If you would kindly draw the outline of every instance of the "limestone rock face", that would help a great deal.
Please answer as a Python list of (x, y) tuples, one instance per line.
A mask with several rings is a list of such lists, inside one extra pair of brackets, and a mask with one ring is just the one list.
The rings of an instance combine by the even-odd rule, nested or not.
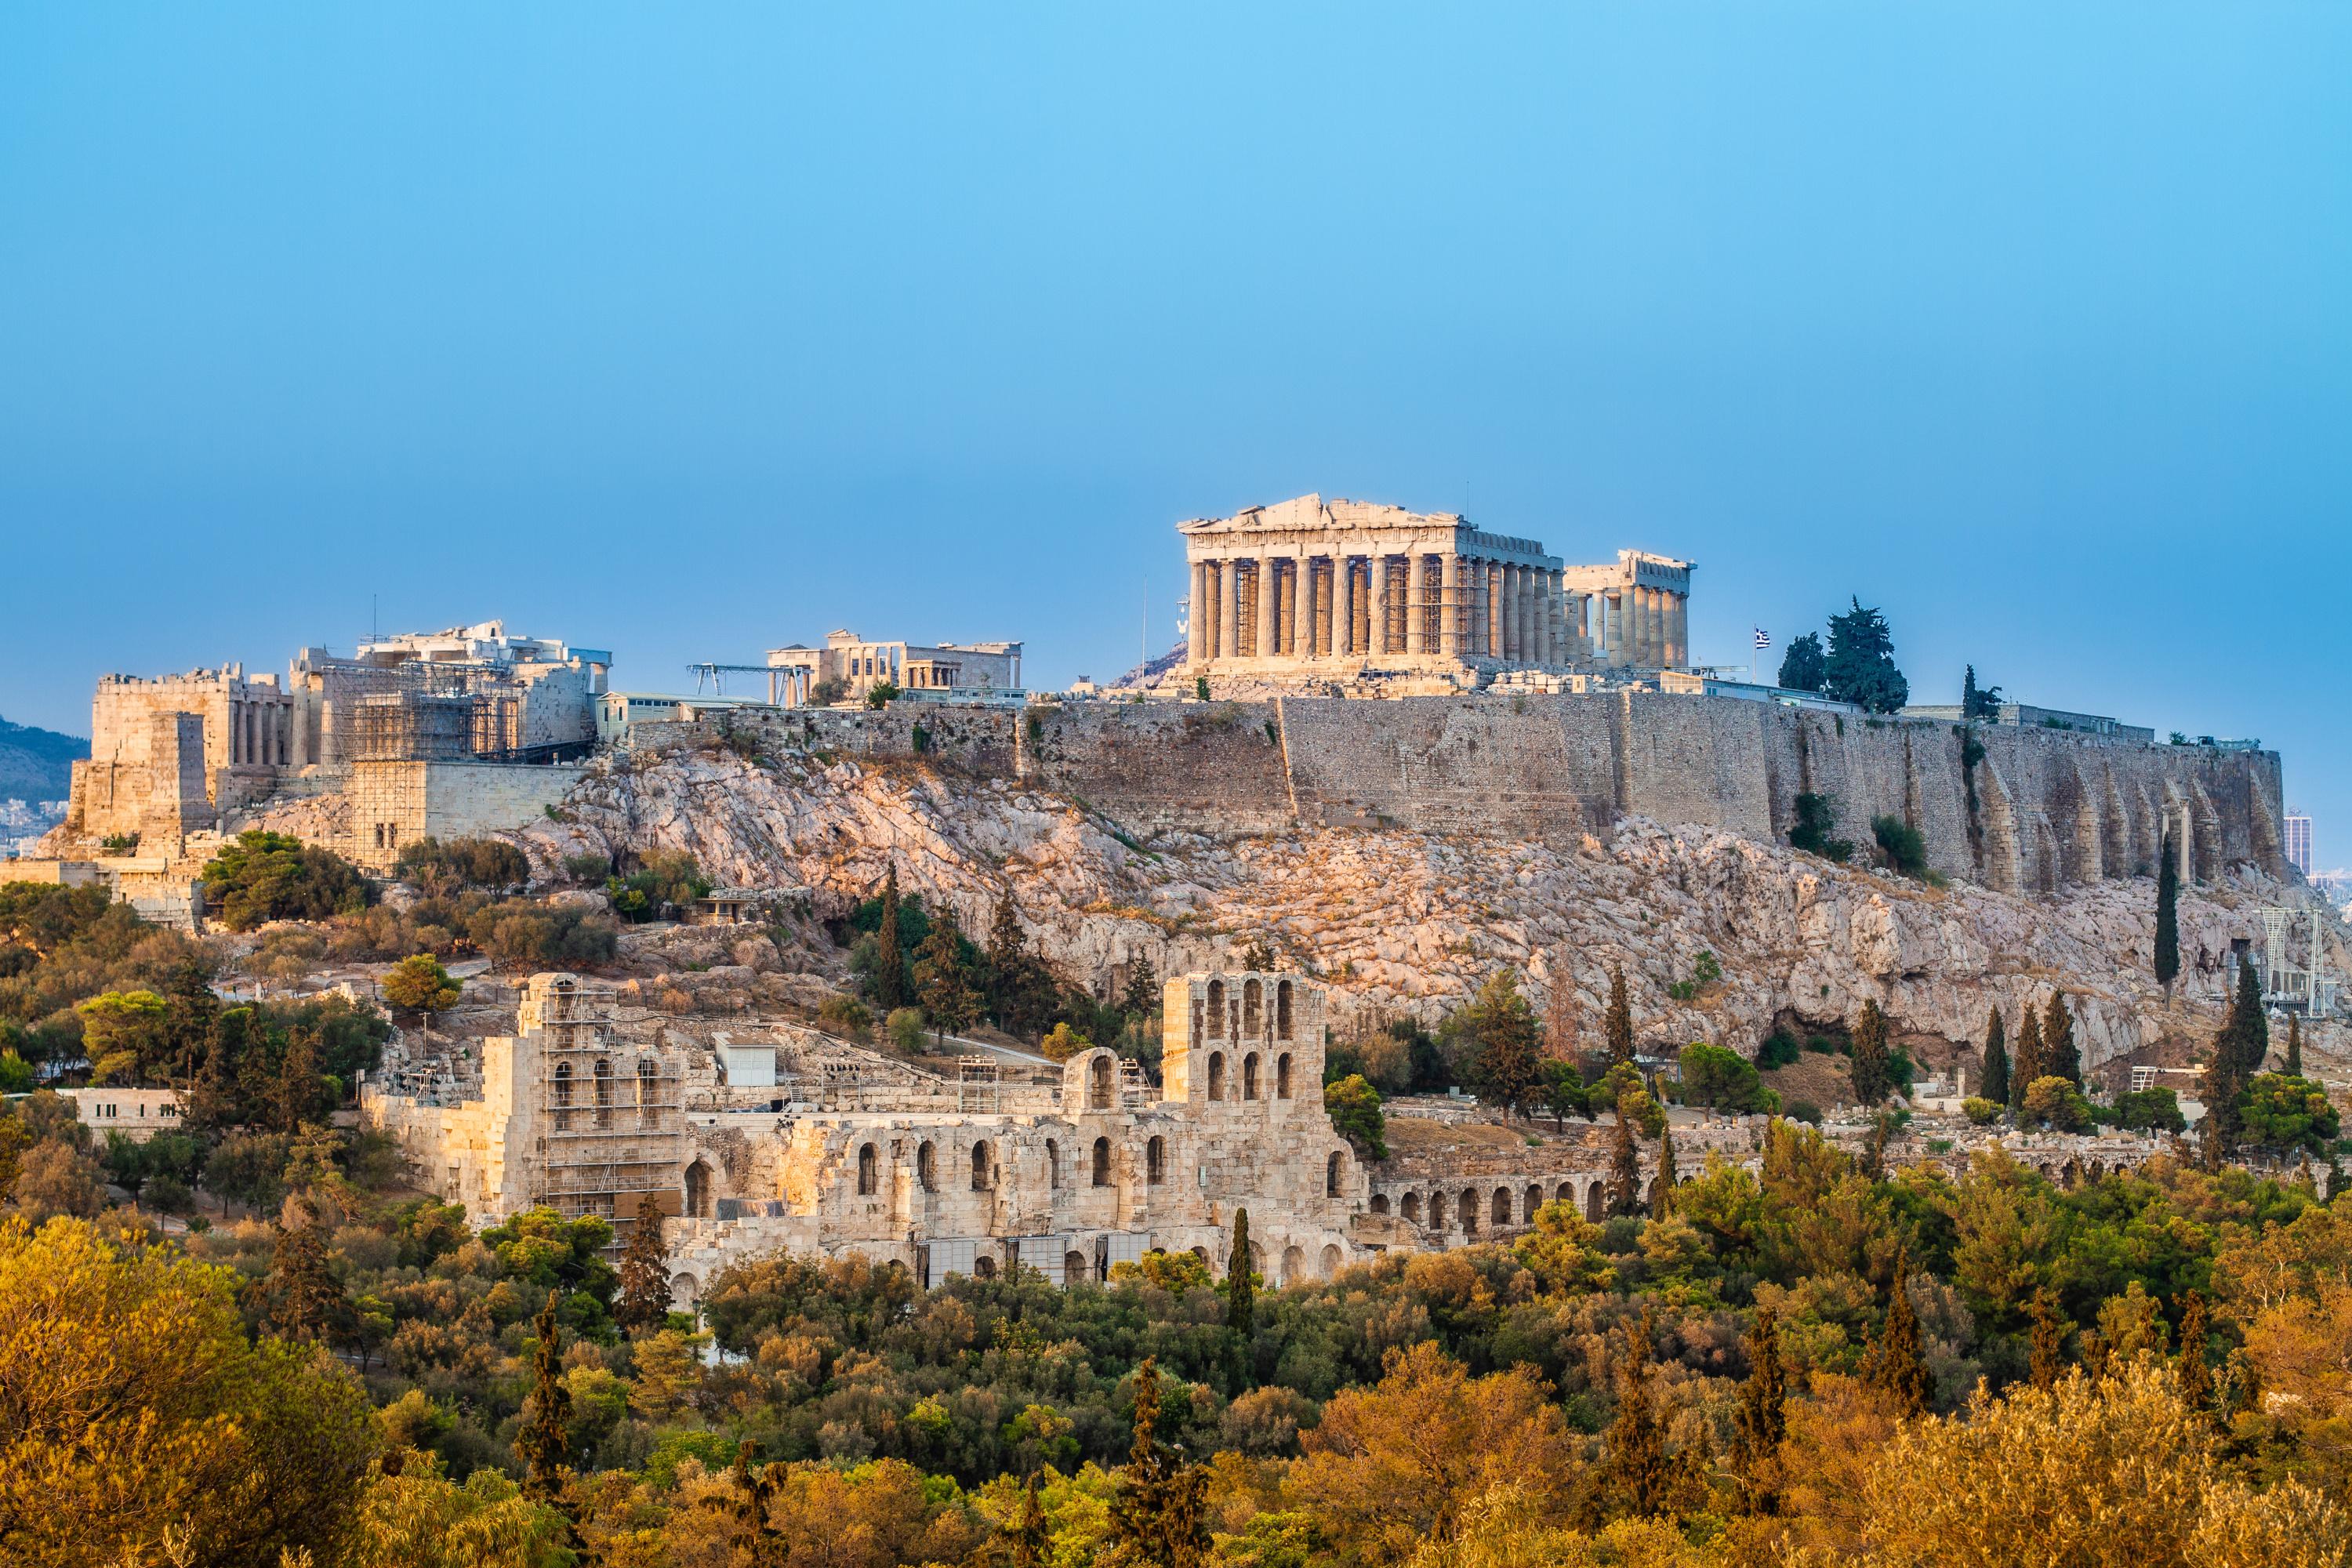
[[(2013, 1036), (2019, 1009), (2063, 989), (2071, 999), (2086, 1068), (2169, 1037), (2203, 1044), (2234, 979), (2233, 940), (2261, 941), (2259, 904), (2294, 895), (2249, 871), (2224, 884), (2182, 889), (2182, 973), (2168, 1003), (2152, 977), (2153, 880), (2108, 880), (2022, 899), (1957, 883), (1947, 889), (1828, 862), (1717, 829), (1661, 826), (1637, 817), (1563, 846), (1389, 828), (1307, 828), (1271, 837), (1138, 836), (1073, 800), (1013, 781), (971, 779), (912, 761), (850, 761), (798, 753), (753, 761), (716, 749), (598, 762), (566, 800), (567, 821), (535, 823), (514, 836), (543, 872), (581, 850), (686, 849), (716, 882), (794, 893), (814, 917), (838, 916), (875, 891), (894, 864), (903, 889), (955, 910), (968, 934), (982, 937), (998, 892), (1009, 887), (1033, 942), (1070, 981), (1114, 994), (1131, 959), (1147, 958), (1160, 975), (1234, 964), (1253, 938), (1329, 984), (1336, 1028), (1412, 1014), (1432, 1022), (1500, 966), (1520, 970), (1539, 1008), (1565, 1007), (1581, 1034), (1597, 1037), (1612, 967), (1623, 966), (1643, 1042), (1666, 1048), (1706, 1038), (1750, 1052), (1778, 1021), (1845, 1021), (1874, 998), (1902, 1033), (1959, 1044), (1979, 1040), (1990, 1007), (2002, 1007)], [(1678, 1001), (1666, 987), (1691, 979), (1700, 952), (1713, 952), (1722, 977)], [(2310, 1031), (2313, 1049), (2341, 1046), (2332, 1025)], [(2347, 963), (2339, 927), (2331, 963)]]

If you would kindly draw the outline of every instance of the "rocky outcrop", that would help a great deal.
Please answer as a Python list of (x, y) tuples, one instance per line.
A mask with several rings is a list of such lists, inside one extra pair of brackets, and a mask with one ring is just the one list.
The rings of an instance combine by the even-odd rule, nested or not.
[[(2086, 1066), (2210, 1029), (2232, 973), (2231, 942), (2260, 937), (2258, 903), (2284, 895), (2254, 873), (2184, 892), (2180, 909), (2184, 972), (2168, 1004), (2152, 976), (2153, 885), (2147, 878), (2102, 880), (2024, 899), (1958, 883), (1945, 889), (1828, 862), (1719, 829), (1664, 826), (1635, 817), (1570, 840), (1440, 835), (1392, 826), (1316, 827), (1277, 834), (1215, 837), (1172, 829), (1141, 837), (1064, 795), (911, 761), (834, 758), (797, 752), (752, 760), (719, 747), (598, 763), (568, 796), (563, 816), (515, 835), (543, 868), (583, 850), (687, 849), (719, 882), (797, 892), (813, 914), (837, 915), (873, 892), (894, 863), (902, 884), (981, 932), (1000, 890), (1009, 888), (1034, 940), (1071, 981), (1109, 990), (1139, 956), (1162, 975), (1231, 963), (1253, 938), (1331, 984), (1338, 1026), (1410, 1013), (1433, 1021), (1501, 965), (1521, 971), (1539, 1006), (1565, 1005), (1585, 1032), (1596, 1033), (1612, 967), (1623, 966), (1644, 1037), (1663, 1045), (1710, 1038), (1749, 1051), (1778, 1021), (1844, 1021), (1869, 997), (1924, 1043), (1974, 1041), (1994, 1005), (2010, 1015), (2062, 989), (2073, 999)], [(1702, 951), (1714, 954), (1722, 976), (1679, 1001), (1666, 988), (1693, 977)]]

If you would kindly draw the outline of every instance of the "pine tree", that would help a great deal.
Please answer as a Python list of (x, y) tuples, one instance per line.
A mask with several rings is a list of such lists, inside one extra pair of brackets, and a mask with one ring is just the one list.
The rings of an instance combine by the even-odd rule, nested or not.
[(2006, 1047), (2004, 1022), (1996, 1005), (1990, 1008), (1983, 1049), (1982, 1080), (1978, 1090), (1981, 1098), (2004, 1106), (2010, 1102), (2011, 1064)]
[(555, 1502), (565, 1491), (571, 1394), (563, 1381), (555, 1293), (551, 1290), (534, 1321), (533, 1386), (515, 1443), (516, 1452), (526, 1467), (525, 1493), (540, 1501)]
[(1157, 1439), (1156, 1429), (1160, 1415), (1159, 1380), (1155, 1358), (1146, 1358), (1137, 1372), (1132, 1445), (1109, 1508), (1109, 1551), (1097, 1560), (1114, 1568), (1193, 1568), (1203, 1562), (1210, 1544), (1205, 1502), (1208, 1476), (1204, 1468), (1185, 1464), (1175, 1448)]
[(661, 1327), (673, 1303), (663, 1217), (653, 1193), (640, 1196), (635, 1225), (618, 1269), (619, 1294), (612, 1313), (615, 1321), (625, 1332), (634, 1333)]
[(2177, 1361), (2178, 1377), (2184, 1401), (2193, 1408), (2202, 1410), (2210, 1405), (2212, 1393), (2211, 1376), (2206, 1360), (2210, 1327), (2208, 1308), (2201, 1293), (2191, 1289), (2183, 1300), (2179, 1331), (2179, 1349)]
[(1889, 626), (1878, 609), (1862, 606), (1853, 596), (1851, 612), (1830, 617), (1822, 691), (1876, 713), (1895, 713), (1908, 701), (1908, 684), (1894, 660)]
[(1045, 989), (1034, 956), (1030, 953), (1008, 889), (1000, 894), (992, 912), (983, 984), (989, 1016), (1003, 1028), (1018, 1035), (1031, 1035), (1042, 1026), (1049, 1008), (1041, 1005), (1041, 994)]
[(965, 951), (965, 942), (952, 910), (942, 908), (917, 952), (913, 967), (917, 1000), (934, 1029), (942, 1035), (967, 1030), (978, 1018), (983, 1002)]
[(1051, 1542), (1049, 1531), (1042, 1506), (1040, 1475), (1033, 1471), (1027, 1481), (1022, 1515), (1011, 1534), (1012, 1561), (1015, 1568), (1044, 1568)]
[(1664, 1219), (1672, 1212), (1677, 1178), (1675, 1160), (1674, 1146), (1670, 1127), (1662, 1126), (1659, 1138), (1659, 1161), (1653, 1191), (1652, 1214), (1654, 1218)]
[(788, 1546), (772, 1516), (772, 1502), (781, 1489), (785, 1468), (779, 1463), (755, 1468), (751, 1462), (756, 1446), (748, 1439), (740, 1442), (730, 1471), (732, 1487), (723, 1500), (716, 1495), (704, 1498), (703, 1505), (732, 1515), (748, 1548), (747, 1557), (736, 1559), (751, 1568), (781, 1568), (787, 1559)]
[(2174, 841), (2168, 829), (2162, 837), (2159, 862), (2157, 874), (2156, 922), (2153, 960), (2155, 975), (2168, 998), (2179, 969), (2179, 954), (2178, 912), (2179, 876)]
[(1647, 1317), (1623, 1325), (1624, 1352), (1620, 1366), (1622, 1388), (1616, 1414), (1603, 1436), (1603, 1468), (1610, 1490), (1620, 1506), (1616, 1511), (1636, 1518), (1652, 1518), (1668, 1512), (1675, 1475), (1666, 1451), (1666, 1429), (1656, 1412), (1645, 1373), (1651, 1351)]
[(2009, 1106), (2013, 1113), (2021, 1106), (2025, 1090), (2034, 1079), (2045, 1074), (2040, 1016), (2029, 1001), (2022, 1007), (2010, 1082)]
[(2083, 1082), (2079, 1052), (2075, 1042), (2073, 1016), (2061, 994), (2053, 992), (2045, 1008), (2042, 1033), (2042, 1075), (2059, 1077), (2066, 1079), (2079, 1089)]
[(1612, 968), (1609, 1001), (1604, 1017), (1604, 1041), (1609, 1061), (1612, 1064), (1633, 1062), (1635, 1052), (1633, 1025), (1625, 981), (1621, 966)]
[(1733, 1467), (1739, 1479), (1741, 1506), (1751, 1513), (1769, 1514), (1777, 1507), (1778, 1496), (1768, 1464), (1778, 1453), (1786, 1435), (1786, 1368), (1780, 1354), (1776, 1316), (1769, 1307), (1758, 1307), (1747, 1342), (1752, 1370), (1740, 1387), (1735, 1419)]
[(1893, 1120), (1889, 1114), (1883, 1112), (1874, 1118), (1871, 1131), (1865, 1144), (1864, 1174), (1872, 1182), (1884, 1181), (1886, 1175), (1885, 1150), (1891, 1134)]
[(277, 1130), (292, 1135), (320, 1113), (322, 1066), (313, 1030), (297, 1026), (291, 1030), (279, 1070), (272, 1087), (272, 1112)]
[(2291, 1012), (2288, 1016), (2288, 1033), (2284, 1067), (2284, 1075), (2299, 1078), (2303, 1076), (2302, 1044), (2300, 1036), (2299, 1015)]
[(1640, 1213), (1641, 1170), (1633, 1127), (1634, 1115), (1630, 1102), (1634, 1091), (1629, 1089), (1621, 1095), (1616, 1110), (1612, 1149), (1611, 1174), (1606, 1190), (1608, 1211), (1612, 1215), (1632, 1215)]
[(1159, 1014), (1162, 1005), (1160, 990), (1154, 968), (1148, 956), (1139, 953), (1129, 960), (1128, 980), (1121, 1005), (1121, 1011), (1132, 1020), (1142, 1024)]
[(1276, 957), (1262, 934), (1253, 937), (1244, 950), (1241, 966), (1245, 972), (1272, 973), (1278, 967)]
[(894, 861), (887, 868), (882, 899), (877, 955), (873, 978), (877, 1007), (886, 1013), (903, 1005), (906, 999), (906, 970), (900, 944), (899, 926), (900, 900)]
[(1889, 1305), (1880, 1338), (1872, 1350), (1866, 1372), (1868, 1384), (1889, 1395), (1899, 1415), (1907, 1418), (1926, 1414), (1929, 1406), (1934, 1384), (1925, 1362), (1920, 1326), (1907, 1290), (1907, 1252), (1898, 1256)]
[(1874, 999), (1865, 999), (1860, 1017), (1853, 1029), (1852, 1080), (1856, 1101), (1866, 1107), (1875, 1107), (1885, 1100), (1892, 1088), (1888, 1061), (1888, 1025)]
[(2064, 1369), (2064, 1338), (2069, 1325), (2057, 1310), (2056, 1292), (2044, 1286), (2032, 1296), (2028, 1310), (2031, 1324), (2029, 1378), (2034, 1388), (2046, 1391), (2053, 1386)]
[(299, 1223), (289, 1226), (281, 1219), (276, 1227), (268, 1284), (271, 1327), (284, 1337), (325, 1342), (341, 1339), (348, 1301), (329, 1269), (320, 1232), (320, 1212), (306, 1200), (300, 1204)]

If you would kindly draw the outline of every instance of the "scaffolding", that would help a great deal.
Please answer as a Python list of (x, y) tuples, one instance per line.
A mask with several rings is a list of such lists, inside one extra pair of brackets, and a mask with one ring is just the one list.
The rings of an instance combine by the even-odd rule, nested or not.
[(957, 1109), (960, 1115), (978, 1112), (995, 1113), (1002, 1108), (1001, 1075), (996, 1059), (984, 1055), (968, 1052), (958, 1058)]
[[(2266, 905), (2262, 911), (2264, 928), (2263, 998), (2266, 1005), (2302, 1012), (2312, 1016), (2330, 1015), (2336, 1010), (2340, 980), (2326, 972), (2322, 914), (2319, 909)], [(2299, 931), (2303, 933), (2307, 962), (2300, 966), (2292, 961), (2292, 948)]]
[(593, 1214), (614, 1225), (614, 1247), (623, 1246), (634, 1229), (641, 1198), (649, 1194), (665, 1215), (679, 1213), (682, 1083), (673, 1063), (653, 1047), (635, 1048), (617, 1039), (612, 1021), (618, 998), (611, 988), (588, 986), (568, 977), (553, 983), (532, 1033), (540, 1053), (540, 1105), (543, 1155), (533, 1202), (570, 1218)]

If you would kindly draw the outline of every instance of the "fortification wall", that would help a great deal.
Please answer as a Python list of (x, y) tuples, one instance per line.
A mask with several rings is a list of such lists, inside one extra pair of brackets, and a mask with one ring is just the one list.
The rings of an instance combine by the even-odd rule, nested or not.
[(924, 754), (986, 776), (1027, 778), (1075, 796), (1131, 829), (1251, 835), (1317, 827), (1378, 826), (1562, 841), (1633, 815), (1771, 840), (1790, 831), (1801, 793), (1826, 797), (1835, 836), (1870, 851), (1874, 818), (1893, 816), (1919, 831), (1933, 869), (2013, 893), (2151, 871), (2167, 821), (2186, 831), (2188, 866), (2202, 880), (2240, 861), (2284, 874), (2280, 763), (2275, 753), (2168, 746), (2070, 731), (1839, 715), (1729, 699), (1622, 690), (1606, 693), (1405, 697), (1388, 700), (1289, 697), (1212, 703), (1078, 703), (1014, 711), (898, 704), (882, 711), (789, 710), (647, 728), (647, 745), (708, 743), (726, 723), (769, 744), (872, 756)]

